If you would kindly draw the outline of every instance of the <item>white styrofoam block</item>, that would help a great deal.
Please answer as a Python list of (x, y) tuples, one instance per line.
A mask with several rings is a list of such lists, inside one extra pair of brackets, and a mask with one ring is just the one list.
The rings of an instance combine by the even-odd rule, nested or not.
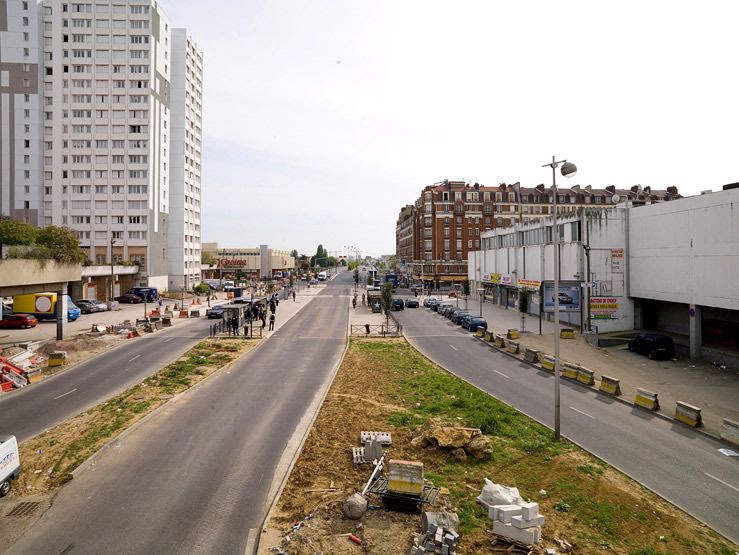
[(485, 508), (489, 510), (493, 505), (491, 502), (487, 501), (481, 495), (476, 498), (479, 504), (483, 505)]
[(539, 504), (534, 502), (528, 502), (530, 503), (525, 503), (521, 505), (522, 509), (522, 514), (525, 520), (530, 520), (539, 516)]
[(524, 529), (518, 529), (509, 524), (505, 524), (499, 520), (495, 520), (493, 526), (493, 533), (530, 546), (537, 543), (537, 531), (539, 534), (540, 539), (540, 529), (536, 528)]
[(488, 516), (491, 520), (495, 520), (499, 519), (499, 510), (502, 508), (510, 508), (514, 509), (519, 506), (513, 505), (493, 505), (488, 508)]
[(534, 527), (535, 535), (535, 539), (534, 537), (535, 543), (539, 543), (541, 540), (541, 529), (540, 527), (536, 527), (535, 529)]
[(543, 525), (544, 523), (544, 516), (538, 516), (533, 519), (525, 519), (523, 515), (520, 515), (512, 517), (511, 522), (512, 525), (517, 528), (522, 529), (530, 528)]
[(497, 515), (497, 520), (505, 523), (510, 524), (512, 517), (515, 516), (520, 515), (522, 510), (520, 506), (516, 505), (510, 505), (512, 506), (502, 507), (498, 508)]

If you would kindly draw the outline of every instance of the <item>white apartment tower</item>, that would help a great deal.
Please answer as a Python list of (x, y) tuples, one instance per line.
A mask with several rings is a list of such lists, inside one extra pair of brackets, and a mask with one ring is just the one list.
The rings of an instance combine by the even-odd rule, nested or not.
[(40, 6), (36, 0), (23, 1), (0, 1), (0, 216), (26, 221), (37, 226), (43, 224), (41, 211), (43, 207), (40, 128), (41, 100), (39, 93), (41, 49), (40, 22)]
[(178, 291), (183, 285), (188, 288), (201, 282), (201, 159), (202, 137), (202, 90), (203, 60), (202, 53), (185, 29), (174, 29), (172, 33), (171, 66), (172, 77), (170, 121), (171, 125), (170, 182), (169, 255), (169, 290)]

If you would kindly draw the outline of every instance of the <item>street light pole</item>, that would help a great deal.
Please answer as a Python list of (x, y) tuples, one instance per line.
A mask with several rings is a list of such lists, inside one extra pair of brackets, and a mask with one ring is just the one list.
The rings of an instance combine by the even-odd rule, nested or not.
[(557, 161), (552, 155), (552, 162), (541, 167), (551, 167), (553, 179), (552, 191), (553, 201), (553, 227), (554, 267), (554, 290), (553, 295), (554, 299), (555, 357), (555, 386), (554, 390), (555, 402), (555, 423), (554, 436), (555, 440), (559, 440), (561, 435), (560, 416), (560, 338), (559, 315), (559, 290), (560, 274), (559, 251), (559, 231), (557, 219), (557, 203), (556, 168), (562, 163), (562, 175), (566, 177), (571, 177), (575, 175), (577, 171), (575, 164), (567, 162), (567, 160)]
[(110, 244), (110, 256), (111, 274), (110, 297), (109, 296), (111, 303), (114, 299), (114, 265), (113, 250), (113, 246), (117, 241), (111, 237)]

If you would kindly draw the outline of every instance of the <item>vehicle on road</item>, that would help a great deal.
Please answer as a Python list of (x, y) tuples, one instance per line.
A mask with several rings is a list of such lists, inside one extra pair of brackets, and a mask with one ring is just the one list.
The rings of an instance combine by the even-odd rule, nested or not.
[(441, 302), (437, 299), (433, 298), (429, 298), (424, 301), (424, 306), (431, 309), (432, 310), (434, 310), (434, 307), (439, 305)]
[(12, 481), (18, 478), (20, 474), (20, 463), (18, 447), (16, 438), (12, 435), (0, 435), (0, 497), (3, 497), (10, 492)]
[[(28, 314), (32, 315), (39, 320), (52, 320), (57, 318), (58, 305), (59, 306), (57, 293), (48, 292), (43, 293), (20, 295), (14, 296), (13, 311), (17, 313)], [(66, 298), (67, 306), (67, 320), (71, 322), (76, 320), (80, 317), (81, 313), (80, 309), (73, 303), (71, 298), (67, 294)]]
[(327, 273), (324, 271), (322, 271), (318, 273), (317, 277), (319, 281), (325, 281), (327, 278)]
[(214, 306), (206, 311), (206, 315), (208, 319), (222, 319), (225, 312), (225, 309), (221, 306)]
[(83, 299), (79, 299), (74, 301), (74, 303), (80, 310), (82, 314), (90, 314), (90, 313), (106, 311), (108, 310), (108, 306), (105, 302), (92, 300)]
[(148, 302), (152, 302), (156, 301), (159, 297), (158, 289), (153, 287), (136, 287), (128, 290), (127, 293), (136, 295), (140, 297), (144, 300)]
[(393, 298), (391, 302), (391, 309), (396, 311), (400, 311), (404, 310), (404, 303), (402, 299), (398, 298)]
[(144, 302), (143, 298), (137, 295), (130, 293), (126, 293), (115, 298), (115, 300), (119, 302), (124, 303), (136, 304)]
[(7, 329), (25, 329), (34, 327), (38, 324), (38, 320), (33, 315), (25, 314), (12, 314), (0, 320), (0, 328)]
[(462, 318), (462, 327), (469, 330), (471, 332), (475, 332), (479, 329), (487, 330), (488, 323), (484, 318), (477, 316), (473, 316), (469, 315)]
[(467, 310), (456, 310), (458, 311), (454, 311), (451, 319), (453, 323), (458, 324), (456, 325), (461, 325), (461, 321), (462, 317), (472, 314)]
[(672, 359), (675, 355), (674, 340), (669, 336), (657, 333), (641, 333), (629, 342), (628, 347), (629, 351), (638, 353), (648, 357), (650, 359)]
[(419, 301), (416, 299), (406, 299), (405, 304), (406, 308), (419, 308)]

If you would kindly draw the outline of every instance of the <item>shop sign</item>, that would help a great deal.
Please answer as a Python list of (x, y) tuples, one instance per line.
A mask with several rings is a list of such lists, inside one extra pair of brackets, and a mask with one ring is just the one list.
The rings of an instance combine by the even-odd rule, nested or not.
[(614, 297), (591, 297), (590, 302), (590, 307), (591, 319), (603, 320), (608, 319), (618, 319), (618, 309), (619, 307), (618, 298)]
[(620, 248), (611, 249), (611, 269), (612, 273), (624, 273), (624, 249)]
[(493, 273), (489, 274), (489, 282), (497, 284), (501, 283), (501, 274), (496, 273)]
[(512, 283), (512, 277), (509, 275), (501, 275), (500, 278), (500, 283), (506, 285), (511, 285)]
[(519, 288), (523, 288), (535, 290), (539, 289), (541, 285), (541, 281), (533, 280), (519, 279), (517, 282)]

